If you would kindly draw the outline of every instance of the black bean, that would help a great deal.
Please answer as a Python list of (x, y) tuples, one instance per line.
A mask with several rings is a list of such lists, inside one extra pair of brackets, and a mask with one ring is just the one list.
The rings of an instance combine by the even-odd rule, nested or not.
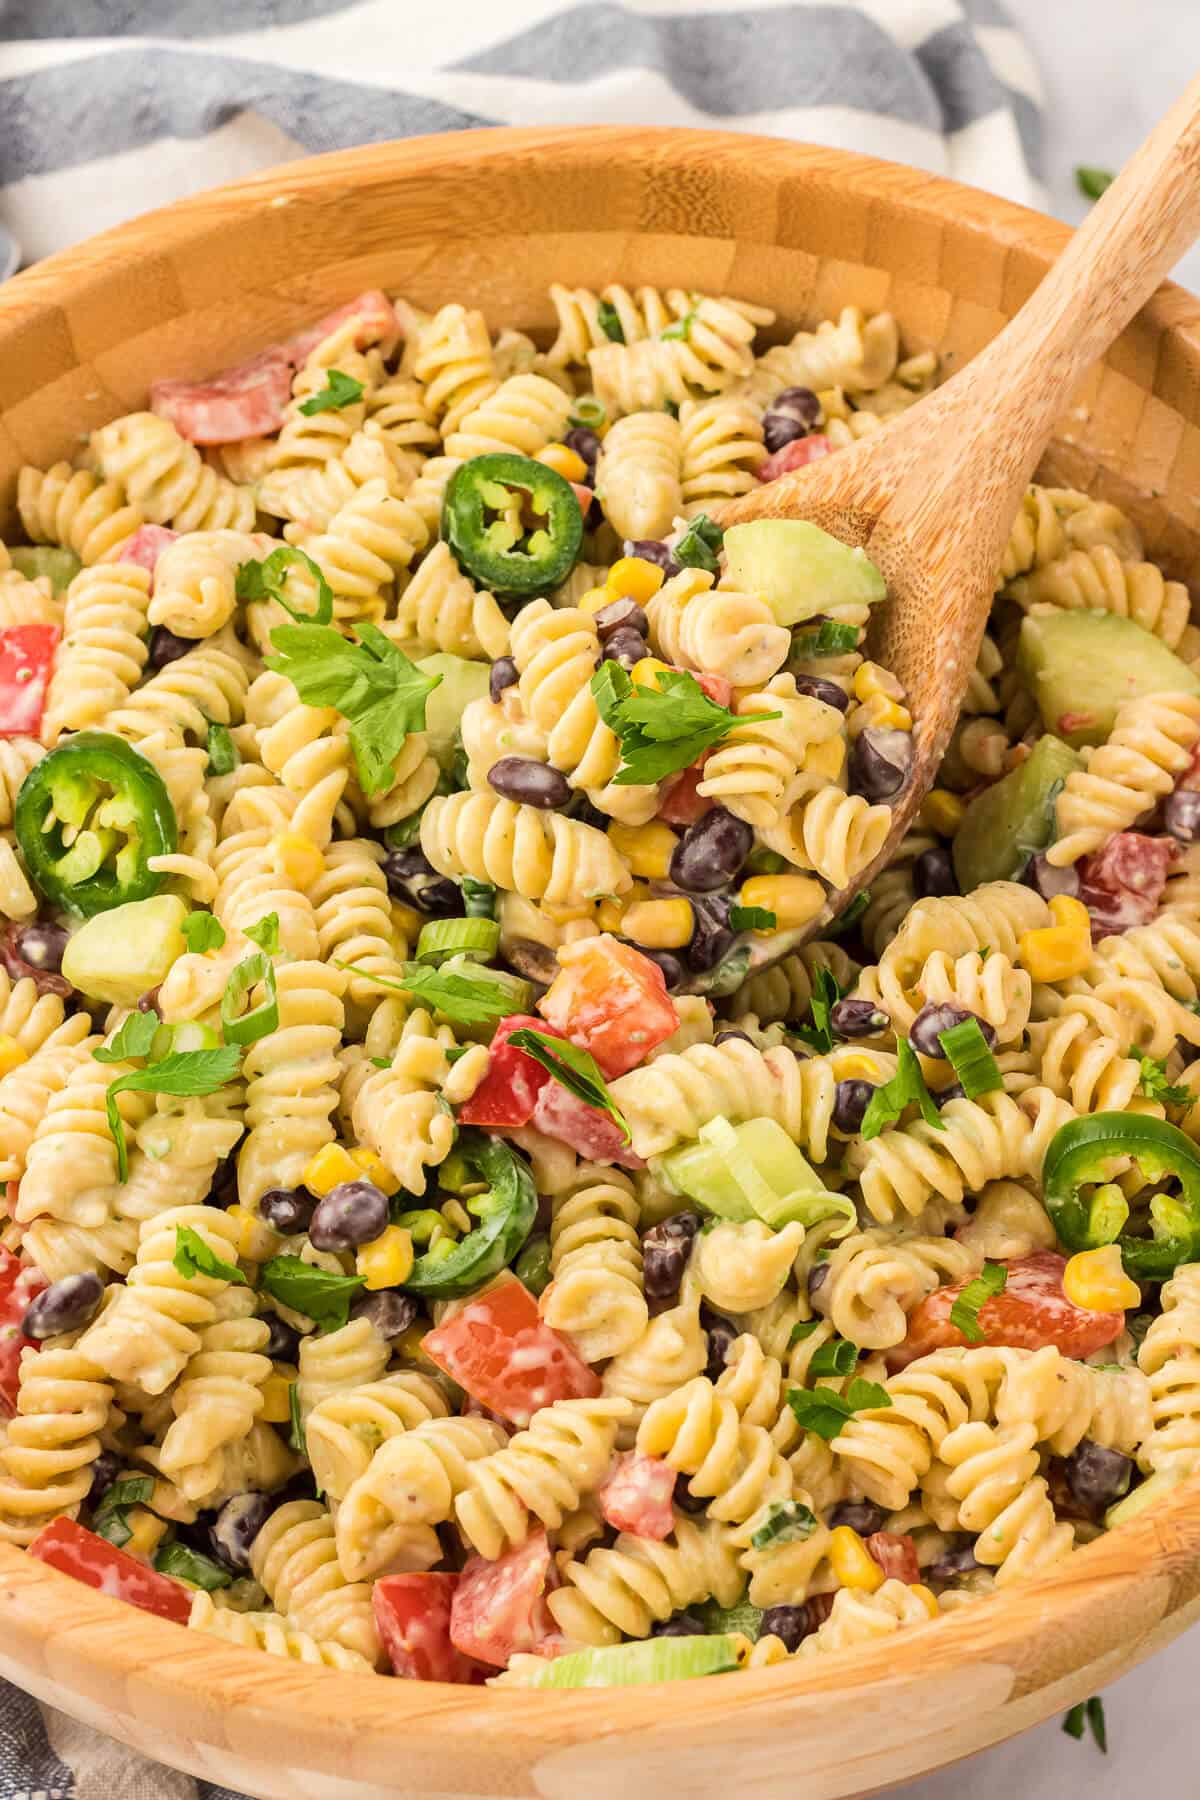
[(489, 681), (489, 694), (492, 702), (498, 702), (503, 692), (517, 683), (520, 677), (515, 661), (510, 656), (503, 656), (496, 659), (491, 666)]
[(1164, 819), (1166, 829), (1172, 837), (1183, 843), (1191, 844), (1200, 839), (1200, 792), (1188, 789), (1180, 789), (1169, 796), (1165, 804)]
[(694, 1635), (707, 1635), (708, 1628), (705, 1624), (686, 1612), (677, 1612), (666, 1620), (652, 1624), (650, 1632), (650, 1637), (676, 1637)]
[(453, 881), (439, 876), (417, 845), (388, 851), (382, 866), (390, 897), (405, 901), (431, 916), (459, 916), (462, 910), (462, 898), (459, 888)]
[(196, 648), (198, 640), (185, 638), (160, 625), (152, 630), (149, 643), (148, 662), (151, 668), (159, 670), (179, 659)]
[(582, 790), (576, 790), (567, 811), (569, 817), (602, 831), (606, 831), (612, 822), (611, 818), (595, 807)]
[(936, 846), (922, 853), (913, 863), (913, 883), (916, 896), (920, 898), (959, 894), (959, 888), (950, 851), (941, 846)]
[(847, 1526), (864, 1538), (884, 1529), (886, 1516), (882, 1508), (869, 1500), (841, 1502), (834, 1506), (830, 1513), (828, 1522), (830, 1527)]
[(646, 638), (649, 629), (647, 615), (637, 601), (629, 597), (622, 597), (609, 603), (594, 614), (593, 619), (602, 643), (606, 643), (616, 631), (627, 628)]
[(214, 1173), (206, 1203), (223, 1211), (235, 1203), (238, 1197), (237, 1168), (235, 1156), (229, 1156), (220, 1163)]
[(296, 1364), (302, 1335), (276, 1313), (262, 1314), (269, 1331), (269, 1336), (262, 1353), (274, 1361)]
[(510, 754), (500, 759), (489, 769), (488, 780), (493, 789), (506, 799), (545, 810), (555, 810), (564, 807), (571, 800), (571, 789), (566, 777), (558, 770), (533, 758)]
[(145, 1013), (158, 1010), (161, 983), (159, 985), (145, 992), (139, 996), (137, 1003), (137, 1011)]
[(696, 974), (704, 974), (717, 967), (731, 951), (735, 942), (735, 934), (728, 929), (719, 928), (708, 931), (696, 929), (685, 953), (689, 968)]
[(708, 1351), (708, 1360), (705, 1373), (711, 1381), (715, 1382), (725, 1368), (729, 1349), (738, 1335), (737, 1329), (730, 1320), (705, 1305), (701, 1307), (701, 1323), (707, 1335)]
[(650, 1229), (645, 1235), (642, 1242), (644, 1285), (647, 1298), (659, 1300), (672, 1299), (678, 1293), (694, 1240), (700, 1228), (701, 1218), (695, 1211), (683, 1211), (667, 1218)]
[(1097, 1517), (1129, 1490), (1136, 1466), (1128, 1456), (1085, 1437), (1066, 1460), (1065, 1469), (1068, 1486), (1075, 1499)]
[(616, 660), (626, 670), (631, 670), (650, 654), (647, 639), (631, 626), (622, 626), (612, 632), (603, 645), (603, 660)]
[(306, 1231), (316, 1209), (317, 1201), (307, 1190), (300, 1188), (293, 1189), (273, 1188), (261, 1196), (258, 1205), (259, 1215), (271, 1229), (283, 1235), (294, 1235)]
[(764, 413), (762, 424), (765, 448), (769, 453), (774, 454), (789, 443), (808, 435), (808, 427), (792, 414), (772, 409)]
[(352, 1304), (350, 1310), (351, 1317), (366, 1317), (384, 1339), (390, 1340), (398, 1337), (412, 1325), (418, 1314), (418, 1304), (414, 1297), (395, 1289), (384, 1289), (360, 1295)]
[(979, 1568), (972, 1541), (947, 1548), (925, 1571), (929, 1578), (942, 1585), (955, 1581)]
[(597, 460), (601, 449), (601, 441), (595, 432), (589, 428), (580, 426), (569, 430), (562, 441), (579, 455), (588, 466), (589, 477), (594, 479)]
[(504, 953), (506, 961), (518, 974), (542, 987), (549, 986), (559, 973), (555, 951), (531, 939), (515, 938), (507, 940)]
[(870, 1001), (853, 998), (845, 998), (836, 1002), (830, 1012), (830, 1027), (836, 1036), (849, 1039), (870, 1036), (887, 1029), (890, 1024), (889, 1015)]
[(349, 1250), (374, 1241), (387, 1227), (389, 1216), (388, 1196), (377, 1186), (365, 1178), (340, 1183), (319, 1201), (309, 1225), (310, 1242), (318, 1249), (329, 1251)]
[(791, 421), (802, 429), (780, 438), (777, 444), (771, 442), (770, 436), (766, 437), (766, 444), (769, 451), (773, 451), (798, 436), (803, 435), (817, 425), (821, 414), (821, 404), (815, 392), (805, 386), (794, 386), (782, 390), (771, 403), (764, 416), (764, 429), (768, 418), (777, 418), (780, 422)]
[(1048, 900), (1060, 895), (1075, 897), (1079, 895), (1080, 881), (1077, 865), (1058, 867), (1050, 864), (1044, 855), (1038, 853), (1031, 857), (1020, 878), (1022, 883), (1032, 888), (1043, 898)]
[(940, 1109), (952, 1100), (966, 1097), (964, 1088), (961, 1083), (956, 1082), (931, 1094), (936, 1106)]
[(223, 1505), (209, 1528), (209, 1538), (215, 1555), (226, 1567), (240, 1571), (249, 1570), (251, 1548), (260, 1530), (276, 1507), (276, 1498), (264, 1493), (247, 1492), (236, 1496)]
[(923, 1055), (933, 1058), (945, 1058), (945, 1052), (940, 1042), (940, 1034), (974, 1018), (989, 1048), (995, 1043), (995, 1031), (991, 1025), (968, 1010), (949, 1003), (927, 1002), (914, 1018), (908, 1034), (913, 1047)]
[(53, 994), (66, 1000), (75, 993), (74, 987), (60, 973), (41, 967), (38, 963), (29, 961), (21, 954), (19, 946), (23, 937), (32, 928), (11, 922), (4, 927), (0, 940), (0, 959), (11, 980), (32, 979), (40, 995)]
[(94, 1508), (106, 1491), (118, 1478), (121, 1468), (121, 1460), (114, 1451), (102, 1450), (92, 1465), (92, 1478), (87, 1500)]
[(679, 1510), (687, 1514), (698, 1515), (705, 1512), (709, 1504), (709, 1497), (693, 1495), (686, 1475), (680, 1474), (676, 1481), (673, 1493), (673, 1504)]
[(663, 569), (665, 577), (669, 579), (679, 573), (681, 567), (666, 544), (658, 540), (625, 540), (623, 546), (623, 554), (628, 557), (636, 557), (655, 564)]
[(833, 1605), (833, 1594), (814, 1595), (802, 1604), (781, 1604), (765, 1609), (759, 1627), (759, 1640), (771, 1635), (779, 1638), (790, 1652), (796, 1650), (805, 1638), (815, 1632), (828, 1617)]
[(911, 735), (902, 731), (867, 727), (856, 739), (851, 753), (848, 777), (850, 790), (872, 801), (881, 801), (895, 794), (904, 786), (912, 765), (913, 752)]
[(806, 1282), (808, 1296), (811, 1301), (819, 1292), (823, 1286), (829, 1274), (829, 1264), (827, 1260), (823, 1260), (814, 1263), (809, 1269)]
[(836, 682), (811, 674), (796, 672), (794, 676), (797, 692), (817, 700), (841, 712), (847, 712), (849, 705), (849, 697)]
[(754, 835), (752, 827), (719, 805), (709, 811), (686, 830), (671, 857), (670, 876), (674, 884), (686, 892), (707, 893), (727, 885), (734, 879), (753, 847)]
[(632, 946), (641, 955), (653, 962), (662, 971), (668, 991), (675, 991), (687, 980), (688, 970), (683, 961), (671, 951), (648, 948), (641, 946)]
[(60, 973), (63, 955), (69, 939), (67, 931), (57, 924), (39, 922), (20, 927), (15, 935), (15, 948), (21, 959), (32, 968), (49, 973)]
[(861, 1126), (865, 1113), (876, 1090), (876, 1086), (868, 1081), (856, 1078), (839, 1081), (836, 1085), (832, 1121), (837, 1129), (848, 1134), (856, 1133)]
[(746, 1031), (737, 1029), (721, 1030), (713, 1039), (714, 1047), (718, 1047), (724, 1044), (734, 1041), (742, 1041), (753, 1044), (753, 1040)]
[(68, 1275), (53, 1283), (36, 1296), (25, 1313), (22, 1326), (25, 1335), (38, 1340), (81, 1329), (94, 1318), (100, 1307), (104, 1292), (104, 1285), (99, 1276), (89, 1271)]

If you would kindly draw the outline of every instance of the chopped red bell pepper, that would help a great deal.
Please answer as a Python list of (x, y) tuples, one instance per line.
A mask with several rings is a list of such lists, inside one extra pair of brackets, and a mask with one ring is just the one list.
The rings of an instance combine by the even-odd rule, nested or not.
[(703, 779), (705, 756), (664, 782), (661, 790), (657, 818), (669, 824), (685, 827), (695, 823), (716, 805), (716, 800), (698, 794), (698, 785)]
[(581, 1099), (552, 1077), (538, 1094), (532, 1117), (532, 1125), (545, 1136), (566, 1144), (587, 1160), (599, 1162), (614, 1162), (628, 1168), (643, 1168), (644, 1160), (632, 1151), (624, 1134), (611, 1115)]
[(677, 1472), (661, 1459), (627, 1451), (617, 1456), (611, 1473), (596, 1492), (602, 1516), (614, 1528), (637, 1536), (661, 1541), (669, 1536), (674, 1527), (673, 1500)]
[(665, 978), (660, 968), (641, 952), (606, 933), (562, 946), (558, 953), (560, 972), (538, 1004), (540, 1013), (574, 1043), (589, 1051), (605, 1076), (612, 1079), (634, 1068), (678, 1027), (678, 1014), (667, 994)]
[(1171, 866), (1181, 849), (1172, 837), (1153, 837), (1137, 832), (1116, 833), (1096, 854), (1083, 859), (1080, 865), (1080, 899), (1089, 911), (1095, 941), (1153, 921)]
[(453, 1597), (461, 1577), (453, 1572), (426, 1572), (386, 1576), (376, 1581), (371, 1594), (376, 1624), (395, 1676), (406, 1679), (471, 1684), (482, 1683), (489, 1671), (460, 1652), (451, 1641), (450, 1630)]
[(553, 1582), (553, 1561), (546, 1534), (542, 1530), (495, 1561), (472, 1555), (459, 1575), (451, 1606), (450, 1639), (460, 1653), (494, 1667), (504, 1667), (516, 1653), (540, 1652), (548, 1639), (557, 1644), (557, 1635), (547, 1615), (544, 1595)]
[(15, 1414), (19, 1385), (20, 1358), (24, 1350), (40, 1351), (41, 1343), (25, 1335), (21, 1329), (25, 1315), (32, 1301), (47, 1285), (46, 1278), (38, 1268), (24, 1263), (6, 1248), (0, 1246), (0, 1414), (11, 1417)]
[(519, 1426), (527, 1425), (534, 1412), (560, 1399), (594, 1397), (602, 1391), (599, 1377), (579, 1356), (571, 1344), (541, 1320), (536, 1300), (516, 1277), (508, 1277), (478, 1294), (422, 1337), (422, 1350), (476, 1401)]
[(564, 1035), (532, 1015), (511, 1015), (499, 1021), (489, 1047), (489, 1065), (484, 1079), (468, 1101), (460, 1108), (458, 1116), (461, 1123), (489, 1129), (515, 1128), (530, 1123), (539, 1094), (552, 1079), (550, 1072), (524, 1051), (510, 1045), (507, 1041), (517, 1029), (534, 1029), (555, 1037)]
[(186, 1625), (191, 1611), (191, 1592), (180, 1583), (160, 1573), (68, 1518), (58, 1517), (45, 1527), (28, 1547), (28, 1553), (95, 1590), (172, 1621)]
[(272, 433), (280, 428), (290, 396), (293, 364), (283, 347), (274, 345), (240, 364), (203, 381), (163, 380), (151, 384), (151, 410), (169, 420), (183, 437), (197, 445), (218, 445), (238, 442)]
[(58, 626), (49, 624), (25, 624), (0, 628), (0, 737), (39, 735), (54, 656), (61, 633)]
[(921, 1573), (914, 1541), (910, 1535), (879, 1531), (868, 1536), (865, 1541), (867, 1551), (882, 1570), (885, 1577), (897, 1579), (909, 1585), (920, 1583)]
[[(1054, 1344), (1065, 1356), (1082, 1360), (1114, 1341), (1124, 1327), (1124, 1311), (1101, 1312), (1075, 1306), (1062, 1290), (1066, 1259), (1052, 1251), (1040, 1251), (1008, 1263), (1006, 1287), (981, 1305), (976, 1318), (985, 1343), (1032, 1350)], [(907, 1338), (887, 1357), (889, 1368), (897, 1369), (939, 1347), (967, 1345), (969, 1339), (951, 1322), (950, 1313), (966, 1282), (936, 1288), (909, 1316)]]
[(767, 483), (832, 453), (834, 447), (824, 434), (815, 433), (789, 442), (759, 465), (756, 474), (760, 482)]

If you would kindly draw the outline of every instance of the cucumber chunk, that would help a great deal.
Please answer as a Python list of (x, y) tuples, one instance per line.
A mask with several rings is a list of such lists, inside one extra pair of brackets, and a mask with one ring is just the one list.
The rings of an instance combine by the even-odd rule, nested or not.
[(63, 956), (62, 974), (88, 998), (128, 1006), (134, 1005), (143, 993), (159, 985), (187, 946), (182, 928), (189, 911), (184, 901), (176, 896), (164, 895), (116, 906), (87, 920), (70, 938)]
[(82, 566), (80, 558), (70, 549), (52, 546), (18, 546), (10, 549), (10, 557), (14, 568), (31, 580), (48, 577), (55, 595), (63, 593)]
[(1074, 748), (1099, 745), (1110, 735), (1118, 708), (1125, 701), (1157, 692), (1200, 694), (1200, 678), (1152, 634), (1130, 619), (1106, 612), (1049, 610), (1028, 615), (1023, 621), (1018, 642), (1017, 667), (1039, 709), (1045, 728)]
[(968, 806), (952, 846), (955, 875), (964, 894), (986, 882), (1018, 879), (1031, 856), (1047, 848), (1056, 835), (1055, 800), (1070, 773), (1083, 767), (1082, 757), (1059, 739), (1047, 734), (1038, 740), (1026, 761), (979, 794)]
[(471, 661), (450, 653), (437, 653), (419, 660), (417, 666), (427, 674), (441, 676), (442, 680), (428, 697), (426, 705), (426, 731), (429, 751), (444, 769), (450, 766), (457, 748), (459, 727), (464, 709), (472, 700), (486, 696), (489, 690), (490, 663)]
[(724, 535), (724, 548), (731, 583), (766, 599), (779, 625), (787, 627), (837, 606), (880, 603), (887, 594), (883, 577), (862, 548), (852, 548), (807, 521), (766, 519), (733, 526)]
[(761, 1116), (734, 1127), (721, 1117), (702, 1128), (699, 1142), (666, 1154), (656, 1163), (670, 1185), (710, 1213), (734, 1223), (760, 1219), (775, 1230), (795, 1221), (808, 1225), (842, 1211), (851, 1224), (855, 1215), (851, 1201), (825, 1190), (817, 1174), (779, 1123)]
[(736, 1640), (728, 1635), (667, 1637), (571, 1652), (546, 1662), (527, 1677), (527, 1686), (539, 1688), (576, 1688), (650, 1684), (729, 1672), (737, 1668)]

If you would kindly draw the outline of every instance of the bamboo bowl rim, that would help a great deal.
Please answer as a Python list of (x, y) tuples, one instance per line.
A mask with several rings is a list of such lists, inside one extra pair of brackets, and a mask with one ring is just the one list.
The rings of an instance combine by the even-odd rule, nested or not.
[[(695, 1714), (686, 1707), (673, 1722), (664, 1697), (699, 1691), (679, 1684), (586, 1691), (494, 1690), (362, 1677), (285, 1661), (179, 1627), (107, 1597), (5, 1544), (0, 1544), (0, 1633), (48, 1645), (55, 1665), (131, 1683), (185, 1709), (202, 1700), (210, 1717), (236, 1708), (240, 1727), (288, 1729), (305, 1720), (349, 1740), (367, 1731), (375, 1744), (399, 1754), (470, 1732), (477, 1754), (502, 1756), (512, 1727), (548, 1748), (595, 1738), (606, 1729), (655, 1730), (660, 1742), (695, 1730)], [(859, 154), (749, 134), (676, 128), (566, 127), (472, 130), (361, 147), (283, 165), (161, 208), (49, 258), (0, 288), (0, 342), (56, 315), (65, 331), (65, 300), (168, 248), (196, 251), (232, 216), (251, 217), (313, 187), (369, 190), (427, 170), (535, 154), (585, 173), (621, 158), (663, 171), (702, 155), (724, 170), (804, 178), (831, 197), (841, 190), (896, 214), (929, 220), (949, 216), (1042, 271), (1066, 244), (1070, 229), (1044, 215), (947, 179)], [(706, 1720), (745, 1714), (764, 1725), (816, 1716), (826, 1695), (871, 1689), (902, 1700), (905, 1681), (918, 1674), (923, 1681), (986, 1661), (1014, 1671), (1009, 1699), (1035, 1691), (1045, 1680), (1021, 1681), (1033, 1633), (1059, 1630), (1080, 1653), (1063, 1657), (1057, 1674), (1066, 1682), (1098, 1647), (1131, 1661), (1162, 1639), (1162, 1620), (1200, 1595), (1200, 1475), (1185, 1482), (1141, 1516), (1076, 1552), (1052, 1573), (932, 1622), (912, 1639), (915, 1659), (894, 1638), (805, 1662), (793, 1661), (702, 1687)], [(1173, 284), (1164, 284), (1138, 318), (1156, 334), (1166, 334), (1200, 376), (1200, 301)], [(1133, 1602), (1136, 1591), (1155, 1580), (1168, 1583), (1171, 1598), (1149, 1618)], [(1127, 1638), (1116, 1622), (1125, 1614), (1141, 1621)], [(304, 317), (304, 299), (287, 288), (296, 317)]]

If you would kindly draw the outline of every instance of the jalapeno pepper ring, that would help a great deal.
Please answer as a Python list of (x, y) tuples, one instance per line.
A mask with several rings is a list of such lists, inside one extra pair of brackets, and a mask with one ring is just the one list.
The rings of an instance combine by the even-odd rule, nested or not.
[(149, 868), (150, 859), (175, 852), (178, 840), (177, 818), (164, 780), (151, 762), (121, 738), (98, 730), (74, 734), (33, 767), (19, 790), (14, 815), (16, 835), (33, 881), (48, 900), (86, 918), (127, 902), (148, 898), (160, 891), (167, 877)]
[[(469, 459), (452, 475), (443, 502), (442, 533), (462, 569), (475, 580), (498, 594), (520, 596), (545, 593), (565, 580), (578, 558), (583, 536), (583, 519), (579, 502), (569, 482), (548, 466), (515, 453), (492, 453)], [(523, 517), (531, 511), (541, 521), (526, 529)]]
[(472, 1293), (508, 1265), (530, 1234), (537, 1212), (537, 1192), (527, 1165), (503, 1141), (466, 1133), (456, 1149), (467, 1168), (488, 1183), (488, 1191), (467, 1203), (481, 1224), (446, 1253), (429, 1252), (416, 1260), (403, 1289), (435, 1299), (451, 1299)]
[[(1179, 1266), (1200, 1256), (1200, 1148), (1178, 1128), (1160, 1119), (1116, 1112), (1096, 1114), (1074, 1120), (1060, 1128), (1047, 1149), (1042, 1172), (1044, 1204), (1060, 1240), (1074, 1252), (1116, 1241), (1126, 1270), (1136, 1280), (1163, 1280)], [(1105, 1184), (1112, 1159), (1131, 1156), (1149, 1181), (1175, 1177), (1183, 1190), (1179, 1197), (1159, 1193), (1150, 1203), (1151, 1237), (1136, 1237), (1119, 1229), (1125, 1220), (1107, 1192), (1099, 1191), (1089, 1203), (1079, 1191), (1090, 1182)]]

